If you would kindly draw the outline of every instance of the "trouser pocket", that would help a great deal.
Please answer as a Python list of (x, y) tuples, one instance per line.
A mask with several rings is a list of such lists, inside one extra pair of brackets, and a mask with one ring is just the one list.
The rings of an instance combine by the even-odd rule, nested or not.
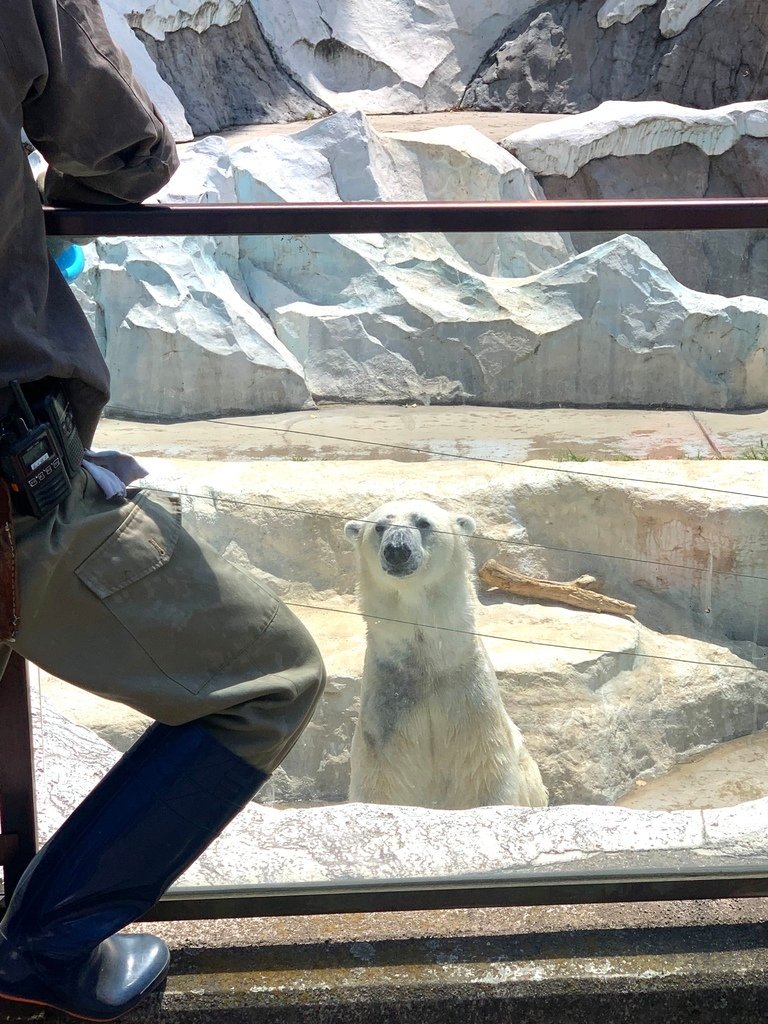
[(197, 543), (181, 526), (178, 498), (138, 494), (132, 510), (117, 530), (77, 567), (76, 576), (103, 604), (165, 675), (195, 695), (201, 692), (239, 653), (249, 647), (270, 624), (279, 601), (255, 581), (225, 561), (206, 545)]

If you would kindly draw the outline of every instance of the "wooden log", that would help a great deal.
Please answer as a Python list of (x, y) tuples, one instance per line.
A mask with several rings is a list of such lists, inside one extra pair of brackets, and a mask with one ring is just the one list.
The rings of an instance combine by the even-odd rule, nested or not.
[(597, 593), (593, 589), (599, 582), (593, 577), (580, 577), (576, 580), (567, 582), (555, 582), (527, 576), (517, 572), (493, 560), (489, 560), (479, 569), (478, 576), (484, 584), (514, 595), (551, 601), (594, 612), (633, 616), (637, 610), (635, 605)]
[(598, 592), (602, 592), (602, 587), (603, 585), (601, 580), (591, 575), (583, 575), (572, 581), (575, 586), (585, 589)]

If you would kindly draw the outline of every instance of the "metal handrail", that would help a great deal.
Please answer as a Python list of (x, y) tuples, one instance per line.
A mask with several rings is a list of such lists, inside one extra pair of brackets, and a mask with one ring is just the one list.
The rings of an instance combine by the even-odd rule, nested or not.
[[(466, 233), (513, 232), (599, 232), (768, 229), (768, 198), (722, 199), (603, 200), (437, 203), (378, 203), (156, 204), (64, 208), (45, 207), (45, 225), (49, 235), (80, 236), (300, 235), (435, 232)], [(653, 868), (640, 872), (538, 878), (519, 873), (480, 880), (391, 881), (341, 886), (184, 890), (170, 893), (147, 918), (164, 920), (294, 913), (298, 914), (546, 903), (751, 897), (768, 895), (768, 872), (754, 866), (732, 864), (730, 870)], [(18, 810), (12, 831), (19, 841), (11, 864), (4, 866), (8, 894), (35, 848), (33, 764), (29, 734), (29, 712), (24, 663), (16, 657), (0, 682), (0, 762), (16, 761), (0, 780), (13, 778), (13, 799)]]
[(516, 232), (640, 231), (759, 229), (768, 228), (768, 198), (715, 199), (695, 200), (533, 200), (514, 202), (368, 202), (334, 203), (192, 204), (113, 206), (72, 208), (45, 207), (46, 230), (53, 235), (145, 236), (230, 235), (292, 235), (436, 232), (467, 233)]

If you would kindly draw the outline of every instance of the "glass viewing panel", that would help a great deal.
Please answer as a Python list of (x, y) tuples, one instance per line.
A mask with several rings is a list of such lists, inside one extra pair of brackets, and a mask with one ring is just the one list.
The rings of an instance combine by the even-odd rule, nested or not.
[[(648, 236), (470, 235), (105, 239), (88, 248), (88, 270), (74, 285), (112, 368), (113, 398), (95, 446), (131, 451), (150, 471), (144, 486), (159, 497), (179, 493), (185, 528), (288, 603), (313, 634), (328, 666), (328, 686), (309, 727), (257, 797), (180, 881), (185, 886), (324, 884), (404, 879), (434, 880), (620, 870), (768, 867), (764, 843), (768, 806), (768, 485), (766, 232), (691, 232)], [(37, 757), (43, 839), (145, 727), (143, 716), (33, 670)]]

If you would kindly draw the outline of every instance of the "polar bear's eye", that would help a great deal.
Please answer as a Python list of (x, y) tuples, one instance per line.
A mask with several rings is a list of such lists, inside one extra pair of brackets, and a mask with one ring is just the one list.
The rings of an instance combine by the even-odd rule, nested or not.
[(385, 524), (382, 522), (377, 522), (375, 527), (375, 531), (378, 535), (382, 535), (385, 529)]
[(415, 525), (419, 530), (424, 531), (431, 529), (431, 524), (429, 520), (423, 517), (418, 517), (415, 522)]

